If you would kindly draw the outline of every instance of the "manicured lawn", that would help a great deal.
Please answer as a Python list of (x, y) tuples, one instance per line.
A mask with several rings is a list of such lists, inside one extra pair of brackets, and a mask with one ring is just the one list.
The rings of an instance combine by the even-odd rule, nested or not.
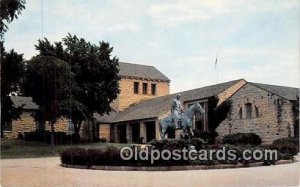
[(95, 148), (104, 148), (110, 146), (111, 146), (119, 148), (129, 145), (128, 144), (108, 143), (96, 143), (76, 144), (60, 145), (56, 145), (55, 149), (55, 153), (54, 155), (51, 151), (51, 145), (49, 144), (45, 144), (41, 142), (36, 142), (20, 140), (1, 140), (1, 159), (18, 158), (27, 158), (42, 157), (55, 156), (59, 156), (59, 153), (66, 148), (71, 147)]

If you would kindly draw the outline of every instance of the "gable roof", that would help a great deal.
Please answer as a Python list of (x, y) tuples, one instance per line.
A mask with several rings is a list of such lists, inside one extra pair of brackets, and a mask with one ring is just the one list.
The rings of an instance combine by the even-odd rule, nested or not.
[(249, 82), (251, 84), (257, 87), (265, 90), (279, 96), (289, 100), (297, 100), (297, 97), (299, 97), (299, 88), (290, 87), (274, 85), (265, 84)]
[(23, 105), (23, 109), (31, 110), (35, 110), (38, 109), (38, 105), (37, 105), (33, 102), (31, 97), (14, 96), (13, 96), (11, 96), (11, 98), (13, 102), (16, 107), (22, 107)]
[(175, 98), (176, 94), (181, 94), (181, 99), (183, 103), (189, 101), (201, 99), (205, 99), (217, 95), (225, 90), (243, 79), (242, 79), (232, 81), (218, 84), (204, 87), (186, 91), (181, 92), (155, 98), (146, 100), (130, 107), (119, 113), (111, 116), (107, 115), (104, 115), (104, 118), (101, 117), (97, 119), (99, 123), (100, 122), (107, 122), (114, 123), (126, 121), (130, 121), (142, 119), (156, 118), (170, 111), (170, 105), (171, 101)]
[(161, 72), (153, 66), (144, 65), (128, 63), (123, 62), (119, 62), (119, 70), (120, 68), (119, 75), (122, 77), (129, 77), (140, 78), (156, 80), (168, 81), (169, 83), (170, 79), (167, 77)]

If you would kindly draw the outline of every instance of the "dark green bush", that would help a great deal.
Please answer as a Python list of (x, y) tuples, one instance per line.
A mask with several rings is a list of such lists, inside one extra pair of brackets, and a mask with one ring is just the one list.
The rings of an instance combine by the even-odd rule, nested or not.
[(215, 142), (215, 137), (219, 135), (215, 132), (200, 132), (199, 130), (195, 129), (193, 131), (195, 139), (196, 138), (200, 138), (204, 140), (205, 141), (210, 144), (214, 144)]
[(61, 162), (65, 164), (76, 165), (85, 165), (90, 161), (88, 157), (88, 151), (87, 153), (86, 149), (76, 147), (74, 148), (68, 148), (63, 151), (60, 156), (61, 156)]
[(287, 138), (283, 138), (275, 140), (274, 140), (272, 144), (275, 145), (292, 145), (298, 147), (299, 147), (299, 138), (289, 137)]
[(180, 150), (184, 148), (184, 147), (187, 148), (190, 144), (190, 142), (188, 140), (184, 139), (165, 139), (161, 140), (153, 140), (150, 142), (148, 143), (151, 145), (156, 149), (161, 150), (165, 150), (165, 149), (169, 150), (173, 150), (178, 149)]
[(198, 150), (202, 149), (202, 148), (205, 143), (205, 141), (203, 139), (199, 138), (194, 138), (190, 141), (191, 145), (195, 146), (195, 149)]
[(257, 135), (254, 133), (234, 133), (236, 134), (231, 134), (225, 135), (222, 141), (225, 144), (231, 144), (236, 145), (241, 144), (245, 144), (260, 145), (261, 143), (261, 138)]

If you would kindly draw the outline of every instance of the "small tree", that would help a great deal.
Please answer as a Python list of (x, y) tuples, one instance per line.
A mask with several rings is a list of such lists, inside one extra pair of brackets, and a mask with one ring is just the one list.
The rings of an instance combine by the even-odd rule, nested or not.
[(71, 89), (75, 88), (77, 87), (69, 82), (73, 79), (73, 75), (69, 66), (66, 62), (51, 56), (44, 56), (40, 55), (34, 57), (28, 61), (26, 71), (25, 78), (24, 91), (25, 95), (31, 96), (34, 102), (39, 106), (37, 114), (39, 122), (45, 125), (47, 120), (51, 126), (51, 139), (52, 151), (54, 151), (54, 125), (58, 119), (62, 116), (62, 109), (63, 111), (65, 106), (63, 103), (69, 98), (69, 94)]

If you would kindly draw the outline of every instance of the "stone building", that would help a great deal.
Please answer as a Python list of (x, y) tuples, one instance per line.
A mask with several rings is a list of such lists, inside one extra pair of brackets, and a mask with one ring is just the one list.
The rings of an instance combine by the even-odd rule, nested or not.
[(154, 67), (145, 65), (126, 63), (119, 63), (119, 67), (120, 69), (119, 74), (121, 78), (119, 82), (119, 86), (120, 92), (117, 99), (113, 103), (112, 105), (115, 111), (121, 111), (128, 107), (132, 105), (148, 99), (161, 96), (168, 95), (170, 91), (169, 86), (170, 80), (162, 73)]
[[(295, 125), (295, 117), (297, 116), (292, 109), (294, 103), (299, 95), (299, 88), (294, 88), (286, 87), (262, 84), (247, 82), (243, 79), (233, 81), (181, 92), (182, 100), (185, 109), (195, 103), (200, 103), (207, 112), (209, 109), (209, 98), (215, 98), (219, 99), (217, 105), (221, 105), (224, 101), (231, 101), (231, 108), (225, 120), (220, 124), (216, 130), (219, 135), (217, 138), (221, 138), (227, 134), (241, 132), (252, 132), (258, 134), (262, 139), (264, 143), (270, 143), (276, 139), (286, 137), (293, 137)], [(97, 119), (100, 124), (100, 137), (115, 142), (140, 142), (141, 140), (145, 143), (154, 139), (160, 139), (159, 130), (159, 120), (164, 116), (169, 115), (171, 101), (178, 93), (146, 100), (130, 107), (120, 112), (100, 117), (99, 115)], [(195, 116), (193, 120), (193, 128), (203, 132), (209, 132), (208, 112), (201, 118)]]
[[(200, 103), (206, 111), (212, 110), (213, 108), (222, 105), (225, 102), (230, 101), (231, 105), (230, 109), (225, 120), (220, 123), (216, 130), (219, 140), (226, 134), (241, 132), (251, 132), (255, 133), (261, 137), (264, 143), (270, 143), (276, 139), (286, 137), (293, 137), (299, 129), (299, 124), (295, 123), (295, 119), (299, 115), (292, 110), (299, 96), (299, 89), (295, 88), (254, 83), (241, 79), (227, 82), (181, 92), (182, 100), (185, 109), (195, 103)], [(170, 113), (170, 105), (172, 100), (177, 94), (169, 94), (169, 88), (170, 80), (162, 73), (154, 67), (150, 66), (127, 63), (119, 63), (120, 70), (119, 74), (121, 78), (119, 84), (120, 92), (117, 98), (112, 104), (113, 110), (107, 115), (101, 116), (95, 113), (96, 124), (84, 123), (81, 129), (81, 137), (88, 138), (92, 135), (98, 136), (112, 142), (148, 142), (154, 139), (160, 139), (159, 126), (159, 120), (163, 117)], [(6, 138), (17, 138), (18, 134), (31, 131), (35, 131), (38, 127), (33, 120), (31, 115), (37, 108), (30, 98), (20, 97), (11, 97), (16, 106), (24, 105), (24, 111), (20, 120), (14, 121), (5, 125), (4, 134)], [(193, 117), (193, 128), (203, 132), (209, 132), (211, 128), (209, 112), (202, 117), (197, 115)], [(72, 125), (69, 120), (60, 119), (55, 126), (55, 131), (60, 131), (72, 133)], [(211, 99), (217, 99), (216, 106), (210, 104)], [(174, 137), (174, 131), (167, 136)], [(46, 124), (46, 130), (50, 130), (50, 126)]]
[[(113, 109), (112, 114), (122, 111), (126, 108), (136, 103), (138, 103), (144, 100), (166, 95), (170, 94), (169, 93), (169, 86), (170, 80), (162, 73), (153, 66), (134, 64), (129, 63), (119, 62), (119, 74), (120, 78), (119, 84), (120, 92), (116, 100), (111, 105)], [(11, 97), (16, 107), (23, 106), (23, 113), (20, 119), (9, 123), (5, 124), (4, 129), (4, 138), (17, 138), (19, 134), (26, 132), (34, 131), (40, 128), (35, 122), (32, 116), (33, 112), (39, 107), (34, 103), (33, 103), (31, 98), (27, 97), (16, 97)], [(85, 122), (82, 126), (80, 134), (83, 136), (80, 136), (87, 139), (94, 134), (99, 135), (99, 126), (94, 127), (91, 123)], [(55, 131), (65, 132), (68, 133), (72, 133), (73, 131), (72, 123), (66, 119), (60, 119), (55, 125)], [(50, 125), (46, 124), (45, 130), (50, 130)], [(102, 133), (106, 133), (104, 125), (102, 127)], [(99, 116), (96, 113), (95, 116)]]

